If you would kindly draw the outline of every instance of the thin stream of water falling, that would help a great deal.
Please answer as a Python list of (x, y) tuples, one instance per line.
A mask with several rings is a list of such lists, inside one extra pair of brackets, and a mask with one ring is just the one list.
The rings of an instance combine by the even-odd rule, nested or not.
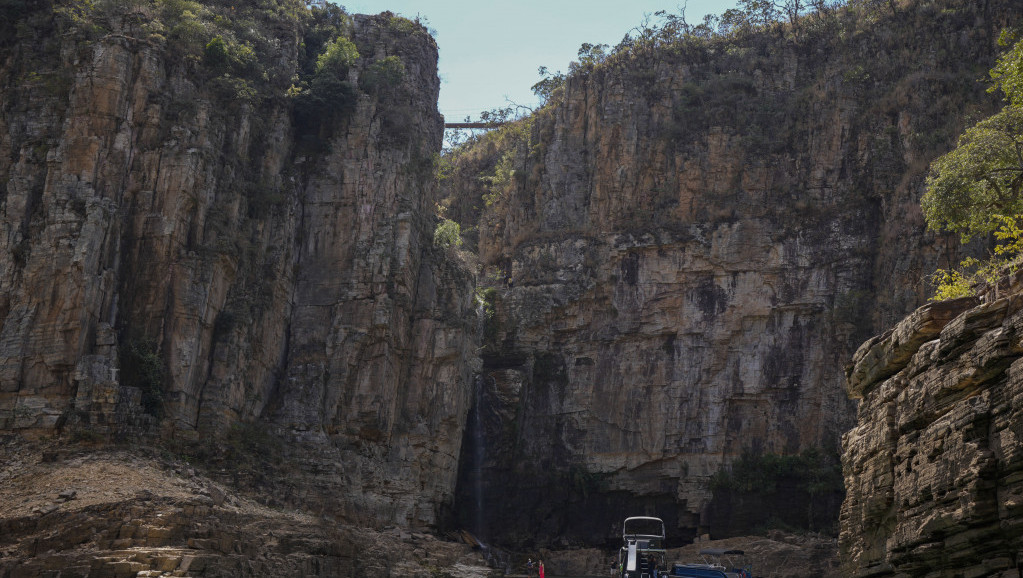
[(477, 375), (474, 381), (474, 409), (470, 429), (472, 437), (473, 449), (474, 473), (475, 523), (474, 532), (477, 538), (482, 541), (486, 537), (484, 517), (484, 499), (483, 466), (485, 454), (485, 445), (483, 428), (482, 411), (484, 375)]

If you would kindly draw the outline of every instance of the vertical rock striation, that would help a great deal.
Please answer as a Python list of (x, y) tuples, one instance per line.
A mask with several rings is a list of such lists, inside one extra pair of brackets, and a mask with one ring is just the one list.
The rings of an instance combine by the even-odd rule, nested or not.
[[(613, 540), (615, 524), (625, 515), (656, 514), (667, 520), (675, 537), (735, 527), (712, 515), (710, 478), (743, 453), (794, 454), (817, 447), (837, 458), (839, 435), (853, 424), (854, 407), (845, 396), (842, 368), (860, 341), (921, 303), (928, 289), (925, 276), (956, 254), (956, 247), (926, 232), (918, 204), (927, 165), (963, 128), (962, 111), (993, 105), (976, 81), (993, 61), (997, 31), (1015, 12), (1009, 2), (947, 2), (915, 3), (897, 16), (857, 6), (806, 19), (797, 35), (773, 31), (721, 39), (693, 39), (652, 47), (641, 42), (595, 67), (581, 66), (548, 105), (526, 120), (480, 139), (457, 157), (447, 187), (456, 219), (479, 226), (478, 244), (493, 307), (484, 353), (485, 509), (491, 534), (510, 543), (557, 539)], [(472, 466), (464, 466), (461, 504), (473, 507)]]
[(1008, 294), (991, 291), (979, 304), (972, 298), (926, 305), (897, 324), (893, 329), (864, 343), (855, 355), (847, 386), (851, 396), (860, 399), (858, 424), (843, 437), (843, 459), (847, 492), (841, 515), (840, 551), (847, 576), (1018, 576), (1023, 505), (1023, 461), (1019, 437), (1023, 414), (1020, 406), (1023, 309), (1018, 275)]
[[(328, 18), (312, 22), (303, 2), (285, 2), (266, 9), (205, 3), (221, 20), (246, 22), (261, 61), (257, 72), (218, 69), (205, 39), (192, 49), (184, 31), (191, 11), (172, 27), (166, 13), (143, 1), (102, 14), (71, 2), (41, 3), (18, 24), (20, 37), (0, 52), (0, 430), (32, 434), (82, 429), (118, 435), (154, 434), (164, 440), (216, 440), (238, 423), (261, 424), (289, 436), (302, 471), (294, 472), (293, 500), (362, 523), (432, 526), (442, 505), (450, 502), (468, 399), (476, 330), (471, 270), (431, 242), (435, 196), (432, 165), (441, 140), (435, 43), (419, 24), (388, 14), (347, 20), (337, 9), (323, 9)], [(355, 41), (360, 57), (347, 72), (347, 88), (312, 121), (300, 119), (287, 89), (330, 19)], [(401, 75), (383, 89), (366, 80), (397, 57)]]

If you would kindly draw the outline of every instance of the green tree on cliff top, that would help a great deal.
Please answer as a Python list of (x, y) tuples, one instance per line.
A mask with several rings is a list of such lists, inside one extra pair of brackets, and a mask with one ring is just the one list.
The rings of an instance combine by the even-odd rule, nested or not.
[[(935, 300), (968, 295), (972, 284), (996, 278), (1008, 267), (1015, 268), (1023, 251), (1023, 41), (1019, 41), (999, 59), (990, 73), (993, 81), (991, 90), (1004, 92), (1006, 104), (1001, 111), (970, 128), (961, 136), (957, 148), (933, 161), (922, 201), (923, 210), (929, 229), (959, 232), (964, 243), (976, 236), (993, 235), (996, 241), (993, 255), (986, 262), (968, 258), (962, 262), (960, 271), (937, 270), (938, 289)], [(1003, 32), (1001, 42), (1005, 46), (1017, 39)]]

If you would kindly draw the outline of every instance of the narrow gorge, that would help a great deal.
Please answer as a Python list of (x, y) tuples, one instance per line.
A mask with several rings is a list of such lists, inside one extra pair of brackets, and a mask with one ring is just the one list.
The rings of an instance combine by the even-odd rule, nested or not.
[[(717, 538), (783, 530), (840, 535), (844, 574), (924, 576), (929, 568), (985, 568), (977, 577), (1015, 571), (1017, 493), (1012, 382), (1018, 305), (1003, 295), (927, 305), (934, 270), (986, 249), (926, 230), (920, 202), (928, 167), (968, 126), (1000, 105), (982, 81), (999, 54), (999, 33), (1022, 22), (1015, 0), (859, 0), (820, 8), (795, 21), (707, 34), (679, 34), (676, 21), (641, 28), (615, 50), (582, 59), (534, 112), (444, 152), (437, 43), (422, 22), (393, 14), (353, 15), (332, 4), (265, 0), (6, 1), (0, 6), (0, 490), (0, 576), (275, 575), (468, 576), (465, 564), (488, 545), (515, 552), (617, 547), (624, 516), (651, 515), (665, 519), (672, 548), (705, 534)], [(568, 569), (606, 572), (601, 554)], [(450, 223), (460, 227), (458, 242), (438, 236)]]

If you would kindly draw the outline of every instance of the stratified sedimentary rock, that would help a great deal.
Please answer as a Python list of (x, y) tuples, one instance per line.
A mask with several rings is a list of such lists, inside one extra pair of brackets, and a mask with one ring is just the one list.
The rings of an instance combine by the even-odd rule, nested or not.
[(1017, 276), (1007, 294), (991, 290), (980, 304), (974, 297), (926, 305), (896, 325), (894, 329), (865, 343), (857, 352), (848, 383), (850, 395), (860, 399), (858, 425), (843, 437), (843, 458), (847, 495), (842, 507), (840, 547), (846, 576), (1019, 576), (1020, 548), (1023, 533), (1023, 376), (1023, 286)]

